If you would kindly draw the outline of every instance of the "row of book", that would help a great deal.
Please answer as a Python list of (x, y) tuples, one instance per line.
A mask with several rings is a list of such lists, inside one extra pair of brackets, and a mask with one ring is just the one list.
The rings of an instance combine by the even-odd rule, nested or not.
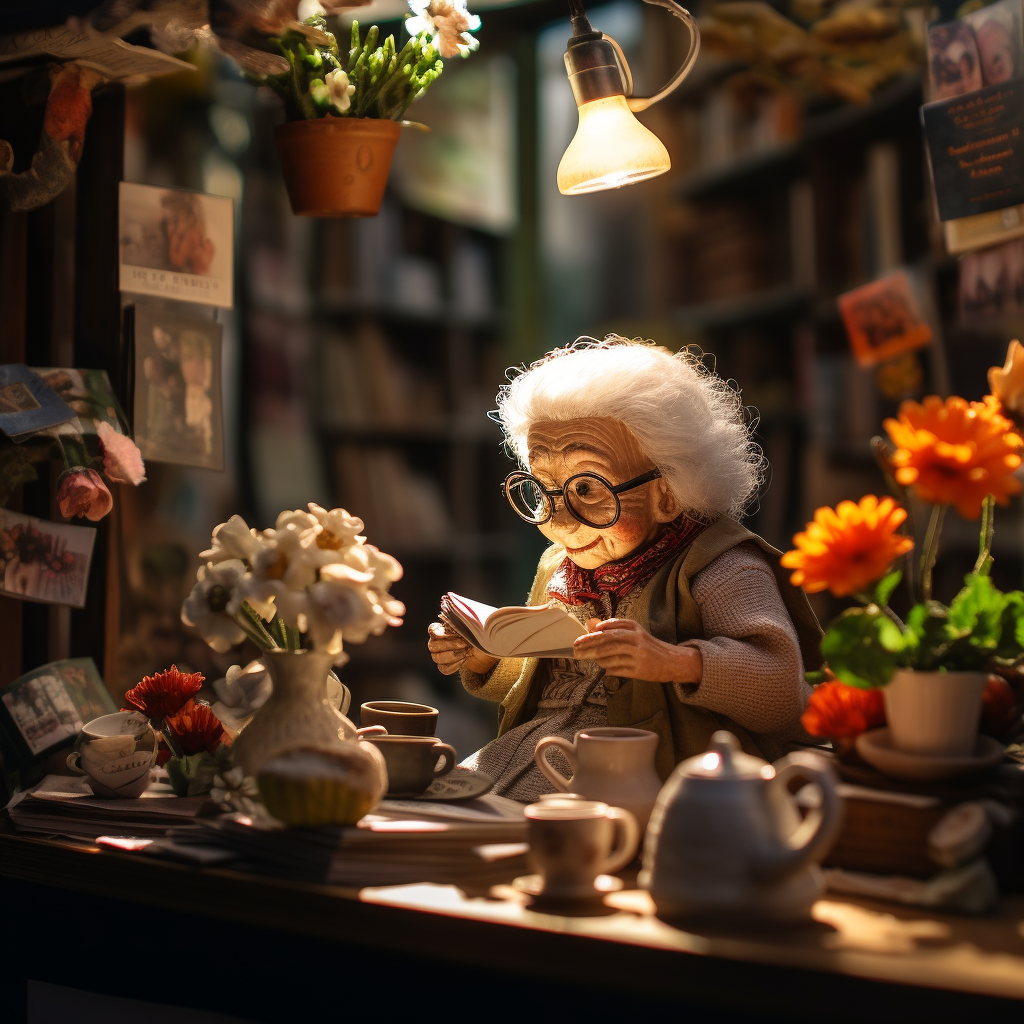
[(373, 542), (384, 548), (426, 548), (443, 543), (453, 535), (452, 519), (437, 478), (413, 469), (405, 452), (394, 446), (364, 445), (343, 441), (335, 445), (333, 451), (335, 504), (340, 504), (372, 526)]
[(444, 394), (439, 380), (418, 370), (397, 356), (382, 328), (372, 321), (361, 321), (351, 333), (325, 332), (320, 339), (320, 379), (322, 424), (327, 427), (404, 426), (439, 420), (444, 414)]

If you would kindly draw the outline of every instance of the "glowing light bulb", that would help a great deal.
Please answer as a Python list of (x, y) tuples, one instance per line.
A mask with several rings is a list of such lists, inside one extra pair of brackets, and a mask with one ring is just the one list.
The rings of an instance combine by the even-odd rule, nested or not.
[(659, 139), (636, 119), (627, 104), (625, 97), (620, 94), (595, 99), (579, 105), (579, 124), (575, 135), (560, 161), (557, 173), (558, 188), (562, 194), (573, 195), (616, 188), (642, 181), (667, 172), (671, 166), (669, 154)]

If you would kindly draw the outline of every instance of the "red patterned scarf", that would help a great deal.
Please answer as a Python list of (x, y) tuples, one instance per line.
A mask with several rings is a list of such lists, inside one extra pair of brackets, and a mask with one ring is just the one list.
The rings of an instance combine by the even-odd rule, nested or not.
[(671, 522), (652, 545), (636, 555), (608, 563), (591, 570), (580, 568), (567, 556), (555, 571), (546, 587), (549, 595), (569, 605), (580, 605), (588, 601), (601, 601), (601, 594), (608, 594), (616, 602), (633, 590), (647, 583), (657, 572), (700, 534), (709, 524), (698, 522), (682, 514)]

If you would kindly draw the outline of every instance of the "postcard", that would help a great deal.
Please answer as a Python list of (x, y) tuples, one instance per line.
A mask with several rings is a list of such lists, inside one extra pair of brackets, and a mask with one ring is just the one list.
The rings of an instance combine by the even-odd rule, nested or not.
[(23, 364), (0, 365), (0, 430), (14, 441), (19, 441), (38, 431), (50, 428), (73, 419), (75, 411), (47, 385), (42, 378)]
[(72, 741), (85, 724), (103, 715), (115, 713), (118, 709), (91, 658), (76, 658), (49, 663), (21, 676), (8, 685), (0, 695), (0, 715), (6, 730), (22, 741), (16, 745), (26, 747), (31, 760)]
[(135, 306), (135, 380), (134, 413), (135, 440), (145, 459), (219, 470), (223, 468), (223, 436), (221, 374), (221, 348), (222, 326), (211, 319), (183, 315), (175, 310), (173, 305), (141, 300)]
[(96, 529), (63, 524), (58, 524), (0, 508), (0, 595), (41, 602), (84, 607), (91, 559), (96, 533)]
[(869, 367), (929, 344), (933, 337), (931, 328), (921, 315), (907, 275), (904, 271), (899, 271), (839, 296), (838, 301), (846, 332), (858, 364), (863, 367)]
[(70, 406), (75, 416), (71, 420), (57, 427), (53, 432), (59, 434), (96, 434), (98, 422), (106, 422), (118, 432), (125, 433), (127, 420), (114, 392), (107, 372), (103, 370), (60, 368), (32, 368), (54, 392)]
[(964, 95), (925, 104), (921, 112), (939, 217), (943, 221), (967, 217), (1024, 203), (1024, 149), (1022, 105), (1024, 98), (1024, 78), (1017, 78)]
[(233, 199), (189, 191), (121, 182), (119, 188), (120, 289), (125, 292), (229, 308), (233, 305)]
[(1019, 315), (1024, 313), (1024, 239), (1017, 239), (996, 247), (970, 252), (961, 260), (959, 293), (961, 322), (967, 323), (1005, 315)]

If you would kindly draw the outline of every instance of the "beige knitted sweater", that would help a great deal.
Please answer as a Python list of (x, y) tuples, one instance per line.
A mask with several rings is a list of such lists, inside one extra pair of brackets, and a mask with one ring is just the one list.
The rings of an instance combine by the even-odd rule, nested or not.
[[(675, 573), (668, 567), (621, 611), (663, 639), (672, 639), (674, 615), (701, 622), (700, 639), (673, 640), (699, 649), (704, 663), (699, 684), (658, 684), (629, 680), (616, 692), (616, 680), (608, 680), (610, 724), (633, 724), (657, 730), (666, 742), (658, 750), (659, 771), (665, 777), (687, 746), (697, 742), (701, 751), (700, 730), (685, 741), (679, 733), (680, 722), (671, 706), (689, 705), (698, 714), (708, 715), (708, 736), (715, 727), (715, 716), (724, 717), (749, 733), (753, 751), (773, 759), (794, 741), (807, 741), (798, 721), (810, 692), (803, 678), (804, 659), (816, 657), (820, 632), (801, 593), (793, 591), (785, 602), (779, 588), (783, 575), (762, 550), (763, 542), (734, 523), (723, 523), (706, 531), (704, 549), (713, 555), (702, 559), (696, 549), (691, 556), (703, 567), (692, 575), (689, 590), (675, 588)], [(501, 733), (533, 713), (525, 703), (530, 681), (539, 665), (536, 659), (504, 659), (485, 677), (462, 671), (463, 684), (473, 695), (502, 703)], [(543, 554), (529, 604), (539, 604), (549, 599), (544, 585), (565, 552), (555, 545)], [(673, 719), (672, 733), (666, 733), (668, 715)], [(685, 612), (686, 601), (692, 602), (693, 612)], [(667, 620), (664, 611), (678, 607)], [(794, 629), (794, 614), (803, 632)], [(650, 723), (641, 719), (653, 713)], [(716, 727), (730, 727), (728, 720)], [(656, 700), (655, 691), (665, 694)]]

